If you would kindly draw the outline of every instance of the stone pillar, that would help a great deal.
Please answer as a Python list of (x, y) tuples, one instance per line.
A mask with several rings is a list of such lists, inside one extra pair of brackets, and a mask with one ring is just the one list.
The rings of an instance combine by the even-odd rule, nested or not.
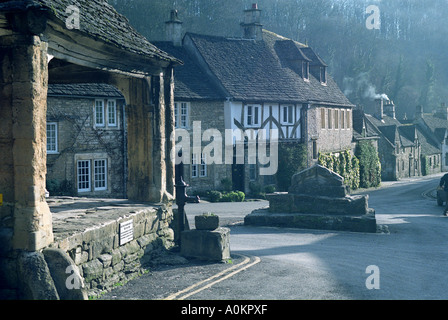
[(173, 68), (168, 68), (166, 72), (165, 78), (165, 93), (166, 119), (165, 123), (166, 137), (166, 144), (167, 142), (166, 151), (166, 189), (167, 193), (174, 196), (175, 194), (175, 156), (175, 141), (170, 139), (174, 133), (175, 129), (174, 99), (174, 75)]
[[(174, 111), (166, 112), (165, 103), (165, 82), (163, 74), (139, 79), (115, 76), (112, 81), (125, 96), (127, 105), (126, 110), (127, 115), (128, 139), (128, 196), (130, 200), (158, 203), (173, 199), (174, 179), (174, 167), (170, 158), (170, 154), (168, 128), (174, 127)], [(169, 103), (173, 105), (174, 101), (169, 100)], [(171, 88), (170, 79), (167, 84)], [(166, 183), (168, 178), (170, 182)]]
[(48, 79), (47, 43), (41, 41), (38, 36), (30, 35), (15, 35), (0, 37), (0, 65), (1, 69), (0, 78), (0, 109), (2, 120), (0, 124), (0, 191), (3, 195), (3, 205), (0, 209), (2, 219), (1, 228), (12, 228), (12, 248), (33, 251), (43, 248), (53, 242), (52, 223), (51, 214), (45, 199), (46, 153), (46, 106)]

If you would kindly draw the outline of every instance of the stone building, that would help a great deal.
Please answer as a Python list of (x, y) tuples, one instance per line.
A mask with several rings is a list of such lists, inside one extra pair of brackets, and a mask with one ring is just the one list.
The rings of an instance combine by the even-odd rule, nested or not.
[[(107, 2), (98, 0), (77, 0), (74, 5), (63, 0), (34, 0), (28, 1), (1, 1), (0, 6), (0, 64), (2, 72), (0, 76), (0, 111), (2, 118), (0, 125), (0, 237), (2, 244), (0, 251), (0, 291), (31, 299), (43, 299), (49, 292), (32, 285), (32, 281), (48, 284), (42, 273), (49, 274), (41, 251), (55, 243), (51, 212), (45, 197), (47, 153), (47, 93), (49, 84), (96, 83), (107, 83), (115, 86), (125, 98), (127, 118), (128, 180), (127, 196), (130, 200), (159, 204), (160, 215), (169, 221), (173, 215), (170, 204), (174, 198), (174, 166), (171, 141), (167, 139), (174, 130), (174, 90), (173, 67), (181, 63), (181, 61), (155, 47), (131, 27), (127, 19), (116, 12)], [(162, 233), (169, 234), (166, 223), (153, 236), (158, 238)]]
[[(167, 41), (154, 42), (158, 47), (184, 61), (184, 65), (175, 69), (175, 94), (177, 126), (186, 129), (192, 136), (195, 121), (200, 122), (202, 132), (214, 128), (221, 132), (223, 149), (222, 164), (210, 163), (203, 154), (204, 147), (208, 145), (212, 139), (207, 136), (202, 142), (202, 151), (191, 152), (186, 159), (185, 179), (195, 189), (209, 190), (219, 188), (222, 178), (232, 179), (232, 188), (248, 192), (250, 182), (264, 185), (276, 182), (272, 173), (264, 174), (276, 165), (271, 161), (259, 162), (259, 153), (250, 152), (250, 148), (256, 145), (262, 129), (266, 130), (267, 148), (269, 154), (275, 131), (280, 143), (303, 144), (307, 146), (307, 166), (317, 163), (318, 152), (336, 152), (351, 149), (352, 137), (352, 104), (344, 95), (327, 71), (327, 66), (311, 47), (263, 29), (260, 19), (260, 9), (254, 4), (244, 12), (244, 21), (241, 25), (241, 37), (233, 38), (189, 33), (183, 34), (181, 22), (176, 11), (171, 11), (171, 18), (167, 23)], [(225, 140), (224, 130), (236, 135)], [(245, 142), (237, 136), (237, 132), (246, 133)], [(244, 156), (239, 152), (241, 145), (245, 148)]]
[[(392, 100), (380, 99), (376, 103), (377, 108), (374, 114), (366, 114), (361, 110), (355, 110), (354, 125), (355, 129), (354, 140), (359, 141), (363, 139), (369, 139), (376, 142), (382, 170), (382, 180), (398, 180), (404, 178), (432, 174), (441, 172), (442, 168), (442, 149), (445, 132), (443, 120), (438, 116), (428, 115), (423, 121), (423, 114), (420, 107), (417, 108), (416, 117), (414, 120), (397, 120), (395, 113), (395, 106)], [(427, 123), (431, 123), (432, 131)]]
[(448, 171), (448, 109), (443, 102), (435, 112), (430, 114), (424, 113), (421, 106), (417, 107), (414, 119), (412, 120), (423, 133), (428, 136), (428, 140), (432, 142), (433, 147), (439, 151), (437, 152), (434, 151), (428, 152), (427, 165), (431, 171), (435, 172), (442, 171)]
[(123, 95), (113, 86), (105, 84), (51, 84), (48, 89), (47, 110), (47, 190), (52, 195), (88, 196), (126, 198), (127, 164), (125, 103)]

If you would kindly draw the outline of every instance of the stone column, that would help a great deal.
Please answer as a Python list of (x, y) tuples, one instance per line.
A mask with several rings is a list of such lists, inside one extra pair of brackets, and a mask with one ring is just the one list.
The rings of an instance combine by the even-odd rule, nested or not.
[(167, 193), (174, 196), (175, 194), (175, 189), (174, 185), (175, 177), (175, 164), (174, 160), (175, 150), (175, 143), (171, 138), (174, 133), (175, 129), (174, 99), (174, 75), (173, 68), (168, 68), (166, 72), (164, 80), (165, 80), (165, 92), (166, 120), (165, 122), (166, 138), (166, 189)]
[[(167, 127), (174, 126), (174, 115), (167, 115), (165, 106), (164, 81), (163, 74), (139, 79), (116, 76), (112, 78), (112, 82), (125, 96), (127, 105), (126, 110), (127, 115), (128, 139), (128, 198), (131, 200), (149, 202), (162, 202), (172, 199), (174, 184), (174, 172), (169, 155)], [(167, 185), (167, 177), (169, 177), (170, 181)]]
[(52, 222), (50, 211), (45, 199), (46, 159), (46, 106), (48, 79), (47, 43), (41, 41), (38, 36), (30, 35), (14, 35), (0, 38), (0, 54), (1, 78), (0, 109), (2, 116), (0, 127), (0, 187), (4, 202), (1, 208), (2, 227), (13, 228), (11, 248), (35, 251), (45, 247), (53, 241)]

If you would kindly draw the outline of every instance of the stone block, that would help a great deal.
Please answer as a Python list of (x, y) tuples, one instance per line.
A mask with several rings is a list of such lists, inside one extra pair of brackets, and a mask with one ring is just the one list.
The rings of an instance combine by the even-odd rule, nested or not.
[(83, 270), (84, 278), (86, 282), (90, 282), (93, 280), (101, 278), (103, 273), (103, 264), (97, 259), (95, 259), (84, 264), (83, 266)]
[(188, 258), (189, 257), (203, 260), (222, 261), (226, 260), (230, 258), (230, 229), (228, 228), (221, 227), (214, 230), (189, 230), (181, 232), (181, 255)]
[(244, 218), (244, 225), (261, 226), (283, 227), (294, 228), (310, 229), (323, 230), (327, 230), (348, 231), (357, 232), (376, 233), (376, 221), (373, 209), (369, 209), (369, 213), (364, 215), (358, 216), (337, 215), (315, 214), (293, 213), (272, 213), (265, 209), (258, 210), (255, 210)]
[(345, 186), (343, 177), (332, 171), (320, 165), (316, 165), (312, 167), (304, 170), (294, 175), (291, 180), (291, 185), (288, 191), (291, 194), (303, 194), (332, 197), (344, 197), (347, 193), (347, 187)]
[(44, 249), (43, 253), (59, 296), (61, 300), (88, 300), (87, 294), (84, 288), (83, 280), (76, 265), (73, 260), (69, 257), (67, 253), (60, 249)]

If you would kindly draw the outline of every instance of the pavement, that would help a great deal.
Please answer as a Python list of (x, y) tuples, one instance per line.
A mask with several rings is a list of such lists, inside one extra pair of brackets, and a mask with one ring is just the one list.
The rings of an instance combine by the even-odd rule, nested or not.
[[(435, 190), (442, 174), (406, 179), (392, 182), (383, 182), (381, 188), (360, 190), (355, 193), (369, 193), (369, 207), (375, 209), (380, 232), (373, 234), (283, 228), (251, 227), (242, 225), (243, 217), (254, 209), (267, 206), (267, 201), (250, 201), (242, 203), (211, 203), (187, 204), (186, 210), (190, 226), (194, 227), (193, 216), (205, 212), (214, 212), (220, 216), (221, 224), (231, 228), (231, 245), (232, 259), (226, 263), (211, 263), (195, 260), (179, 260), (168, 256), (161, 264), (152, 267), (148, 273), (102, 296), (101, 300), (211, 300), (215, 301), (232, 299), (245, 300), (289, 300), (293, 299), (330, 300), (380, 300), (448, 299), (448, 289), (446, 291), (448, 259), (446, 231), (448, 227), (448, 218), (442, 216), (443, 208), (436, 205)], [(378, 270), (378, 282), (373, 281), (370, 289), (368, 283), (375, 274)]]

